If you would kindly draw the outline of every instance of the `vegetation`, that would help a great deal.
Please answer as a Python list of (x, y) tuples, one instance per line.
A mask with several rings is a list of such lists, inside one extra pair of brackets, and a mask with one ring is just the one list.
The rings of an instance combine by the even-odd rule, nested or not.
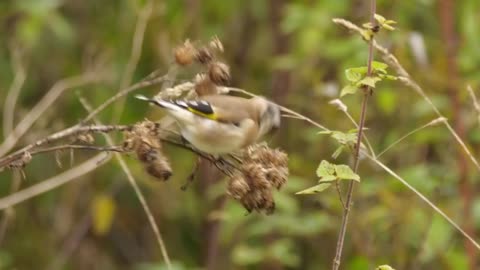
[[(0, 269), (134, 269), (138, 270), (193, 269), (477, 269), (480, 246), (477, 238), (480, 221), (480, 201), (476, 198), (480, 136), (480, 108), (476, 95), (479, 86), (478, 67), (480, 55), (477, 38), (480, 34), (476, 21), (480, 6), (475, 0), (403, 1), (283, 1), (117, 0), (113, 1), (9, 0), (0, 2), (1, 43), (0, 52), (0, 109), (2, 113), (0, 156)], [(165, 98), (189, 98), (213, 92), (248, 97), (262, 94), (282, 107), (282, 128), (264, 142), (220, 159), (201, 152), (171, 132), (163, 112), (133, 98), (135, 94)]]

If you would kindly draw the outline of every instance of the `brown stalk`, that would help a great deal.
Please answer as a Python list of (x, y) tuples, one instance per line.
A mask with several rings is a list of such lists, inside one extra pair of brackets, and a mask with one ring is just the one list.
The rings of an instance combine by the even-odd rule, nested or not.
[[(332, 270), (338, 270), (341, 262), (341, 258), (345, 237), (347, 227), (348, 223), (349, 213), (351, 209), (353, 199), (353, 195), (354, 185), (355, 181), (350, 181), (347, 194), (346, 205), (343, 212), (342, 221), (337, 242), (335, 256), (333, 261)], [(367, 85), (364, 90), (363, 97), (361, 113), (358, 128), (357, 140), (355, 148), (354, 161), (354, 172), (357, 173), (359, 166), (359, 156), (361, 143), (365, 124), (366, 114), (366, 110), (368, 102), (368, 98), (371, 94), (372, 89)], [(372, 35), (368, 43), (369, 47), (368, 59), (367, 66), (367, 76), (371, 76), (372, 72), (373, 52), (373, 44), (374, 36)], [(375, 20), (374, 16), (376, 12), (376, 0), (371, 0), (370, 5), (370, 23), (375, 26)]]

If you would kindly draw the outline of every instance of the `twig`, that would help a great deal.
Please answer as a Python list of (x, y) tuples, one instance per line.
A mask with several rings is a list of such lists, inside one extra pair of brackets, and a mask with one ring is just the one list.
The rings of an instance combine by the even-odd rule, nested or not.
[(117, 94), (110, 98), (90, 113), (87, 116), (80, 124), (80, 126), (94, 118), (98, 113), (102, 111), (114, 102), (128, 94), (136, 90), (158, 84), (164, 81), (167, 77), (166, 75), (157, 77), (151, 75), (156, 75), (159, 71), (155, 71), (149, 75), (143, 80), (129, 87), (118, 92)]
[(111, 157), (108, 153), (103, 152), (93, 157), (81, 164), (75, 167), (44, 181), (15, 193), (2, 198), (0, 198), (0, 210), (4, 210), (38, 195), (49, 191), (54, 189), (70, 181), (88, 173), (92, 171), (98, 167), (106, 163)]
[[(145, 33), (147, 25), (152, 13), (153, 9), (153, 0), (149, 0), (140, 11), (138, 17), (136, 24), (132, 42), (132, 47), (130, 56), (120, 83), (120, 89), (124, 89), (130, 85), (135, 71), (141, 56)], [(125, 99), (121, 99), (115, 108), (112, 123), (118, 123), (122, 115), (125, 104)]]
[(29, 151), (34, 148), (39, 146), (57, 141), (68, 137), (75, 136), (82, 134), (91, 133), (96, 133), (100, 132), (102, 133), (114, 131), (121, 131), (126, 130), (131, 127), (122, 125), (114, 126), (103, 125), (97, 126), (91, 125), (93, 126), (82, 126), (84, 127), (76, 126), (72, 127), (53, 134), (45, 138), (26, 146), (19, 150), (7, 156), (0, 159), (0, 169), (6, 166), (13, 161), (21, 157), (25, 152)]
[(480, 125), (480, 105), (474, 92), (470, 84), (469, 86), (468, 84), (467, 89), (468, 93), (469, 93), (473, 103), (475, 109), (477, 113), (477, 119)]
[(54, 103), (63, 92), (69, 89), (82, 86), (99, 81), (101, 77), (96, 72), (90, 71), (80, 75), (61, 80), (54, 85), (47, 93), (33, 108), (23, 119), (7, 137), (0, 146), (0, 157), (4, 155), (13, 148), (18, 141), (44, 112)]
[(23, 65), (20, 51), (14, 44), (11, 49), (12, 61), (12, 65), (14, 72), (14, 78), (12, 83), (8, 91), (7, 96), (5, 100), (3, 118), (3, 128), (4, 138), (7, 138), (10, 133), (12, 132), (14, 124), (15, 108), (20, 92), (22, 88), (27, 77), (26, 69)]
[(30, 153), (32, 156), (44, 153), (63, 150), (69, 149), (73, 149), (90, 150), (102, 152), (124, 152), (124, 149), (120, 146), (104, 146), (84, 145), (61, 145), (57, 146), (31, 151)]
[(480, 244), (478, 243), (468, 234), (456, 223), (452, 219), (433, 203), (420, 192), (412, 186), (405, 180), (377, 159), (372, 158), (372, 157), (367, 155), (368, 158), (388, 173), (398, 180), (409, 189), (415, 193), (422, 200), (427, 204), (439, 214), (458, 231), (466, 238), (480, 251)]
[[(126, 175), (128, 180), (140, 202), (143, 209), (146, 214), (153, 231), (155, 235), (165, 262), (167, 269), (171, 270), (172, 266), (162, 237), (159, 229), (152, 212), (149, 207), (144, 196), (131, 172), (122, 156), (118, 153), (114, 153), (115, 157), (119, 163), (122, 169)], [(88, 103), (84, 98), (80, 97), (80, 101), (87, 111), (90, 112), (92, 111), (91, 107)], [(114, 141), (110, 135), (105, 133), (104, 136), (107, 142), (110, 146), (114, 146)], [(102, 124), (97, 118), (93, 118), (96, 124), (101, 125)]]
[[(346, 206), (343, 212), (341, 228), (340, 229), (336, 247), (336, 251), (332, 267), (333, 270), (338, 270), (340, 265), (346, 231), (348, 223), (349, 214), (351, 207), (353, 199), (353, 192), (355, 181), (350, 180), (349, 184), (347, 194)], [(367, 85), (364, 90), (360, 120), (358, 127), (358, 131), (357, 140), (355, 148), (354, 163), (354, 172), (357, 173), (359, 166), (359, 157), (363, 132), (366, 116), (366, 110), (368, 102), (368, 99), (371, 94), (371, 88)], [(372, 35), (368, 43), (369, 47), (367, 64), (367, 76), (371, 76), (372, 72), (373, 52), (373, 46), (374, 36)], [(370, 0), (370, 21), (371, 25), (375, 25), (375, 20), (374, 16), (376, 12), (376, 0)]]
[[(395, 69), (399, 76), (398, 80), (414, 90), (427, 102), (438, 117), (445, 117), (438, 109), (420, 86), (416, 82), (411, 79), (409, 74), (403, 67), (395, 56), (389, 52), (386, 48), (374, 41), (373, 45), (376, 50), (382, 54), (383, 58), (391, 67)], [(456, 132), (446, 120), (444, 123), (448, 130), (454, 137), (457, 142), (475, 166), (480, 173), (480, 164), (476, 159), (463, 141)], [(362, 30), (354, 24), (348, 21), (343, 19), (336, 18), (332, 20), (335, 23), (343, 26), (350, 30), (354, 31), (360, 34)]]
[(383, 151), (378, 154), (377, 155), (375, 158), (378, 158), (390, 149), (408, 137), (421, 130), (427, 127), (433, 126), (441, 122), (447, 121), (447, 119), (442, 117), (435, 119), (424, 125), (413, 130), (401, 137), (397, 140), (384, 149)]

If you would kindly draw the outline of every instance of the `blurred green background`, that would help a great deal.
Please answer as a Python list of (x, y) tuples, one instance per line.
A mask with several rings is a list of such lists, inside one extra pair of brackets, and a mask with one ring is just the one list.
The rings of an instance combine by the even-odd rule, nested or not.
[[(230, 65), (233, 85), (268, 97), (333, 129), (345, 131), (355, 128), (345, 115), (328, 104), (345, 84), (344, 69), (366, 65), (368, 49), (363, 40), (331, 22), (331, 18), (342, 17), (359, 24), (368, 21), (369, 1), (351, 0), (321, 1), (245, 0), (230, 1), (196, 0), (2, 0), (0, 7), (0, 100), (4, 101), (20, 65), (24, 67), (26, 75), (15, 112), (16, 125), (58, 80), (80, 74), (97, 62), (106, 80), (67, 90), (18, 142), (19, 147), (76, 123), (87, 114), (78, 100), (78, 92), (96, 107), (116, 93), (125, 77), (138, 16), (149, 2), (153, 3), (147, 24), (141, 54), (131, 82), (137, 81), (156, 69), (167, 71), (172, 64), (172, 50), (186, 39), (206, 42), (216, 34), (225, 46), (224, 60)], [(196, 156), (182, 149), (166, 146), (175, 173), (168, 182), (158, 182), (146, 174), (134, 157), (127, 157), (128, 164), (139, 182), (156, 219), (175, 269), (329, 269), (333, 258), (343, 208), (334, 189), (313, 196), (298, 196), (293, 193), (316, 184), (315, 169), (323, 158), (338, 163), (350, 163), (350, 154), (344, 153), (335, 161), (330, 157), (337, 146), (331, 139), (317, 134), (318, 129), (296, 119), (285, 119), (282, 128), (269, 143), (289, 153), (290, 179), (283, 190), (274, 194), (278, 209), (270, 216), (254, 213), (248, 215), (239, 203), (225, 196), (225, 180), (216, 180), (206, 169), (186, 192), (179, 189), (192, 170)], [(11, 211), (0, 242), (0, 269), (121, 269), (154, 270), (166, 269), (152, 230), (139, 202), (116, 161), (112, 162), (61, 187), (18, 205)], [(478, 117), (466, 88), (469, 83), (475, 91), (479, 86), (480, 47), (479, 0), (389, 0), (378, 0), (377, 13), (398, 22), (396, 32), (379, 34), (378, 40), (392, 51), (467, 142), (476, 156), (480, 156), (480, 138)], [(387, 263), (398, 269), (478, 269), (477, 255), (458, 233), (407, 189), (373, 164), (364, 159), (360, 166), (361, 184), (357, 186), (342, 261), (342, 269), (373, 269), (378, 265)], [(480, 221), (480, 201), (476, 197), (479, 173), (459, 151), (456, 143), (444, 126), (440, 125), (416, 133), (385, 154), (381, 160), (417, 188), (472, 234), (478, 232)], [(380, 84), (370, 100), (367, 116), (367, 135), (376, 151), (380, 151), (401, 136), (437, 117), (427, 104), (413, 91), (397, 81)], [(26, 178), (20, 181), (20, 188), (26, 188), (70, 168), (69, 152), (36, 156), (24, 170)], [(161, 114), (129, 98), (119, 123), (130, 124), (145, 118), (157, 119)], [(7, 170), (0, 173), (0, 196), (8, 195), (17, 176)], [(352, 115), (358, 120), (360, 95), (343, 98)], [(115, 110), (113, 105), (99, 116), (104, 123), (110, 123)], [(74, 164), (93, 156), (91, 152), (77, 151)], [(190, 79), (195, 70), (187, 69), (178, 74), (178, 80)], [(160, 91), (158, 86), (138, 91), (151, 96)]]

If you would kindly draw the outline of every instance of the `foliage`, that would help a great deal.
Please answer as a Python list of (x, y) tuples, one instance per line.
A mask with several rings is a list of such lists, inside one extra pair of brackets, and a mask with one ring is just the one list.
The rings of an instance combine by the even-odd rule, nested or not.
[[(210, 244), (217, 247), (216, 269), (325, 269), (330, 268), (343, 208), (334, 189), (310, 196), (294, 196), (295, 192), (313, 187), (308, 194), (328, 187), (335, 181), (341, 188), (346, 179), (362, 180), (355, 190), (355, 201), (342, 264), (347, 269), (374, 269), (385, 262), (397, 269), (468, 269), (468, 257), (461, 236), (394, 179), (363, 159), (357, 176), (345, 164), (349, 164), (358, 131), (344, 113), (327, 104), (331, 99), (341, 97), (355, 120), (360, 114), (359, 95), (365, 86), (375, 87), (369, 106), (365, 132), (376, 151), (380, 152), (405, 134), (437, 117), (425, 100), (395, 79), (398, 74), (383, 62), (373, 62), (373, 75), (367, 76), (365, 41), (330, 22), (333, 17), (347, 18), (359, 25), (366, 21), (366, 6), (352, 1), (285, 1), (278, 19), (273, 13), (273, 1), (155, 1), (152, 15), (147, 25), (141, 56), (132, 81), (136, 82), (154, 70), (167, 71), (172, 63), (171, 52), (188, 37), (192, 42), (205, 41), (215, 34), (225, 43), (225, 61), (231, 65), (233, 85), (270, 98), (329, 127), (332, 131), (320, 132), (303, 121), (285, 118), (281, 129), (270, 142), (289, 153), (290, 178), (285, 189), (275, 194), (277, 210), (274, 215), (245, 214), (245, 210), (235, 202), (223, 199), (226, 182), (199, 176), (185, 192), (180, 189), (193, 169), (195, 158), (191, 153), (172, 146), (166, 146), (175, 173), (168, 182), (157, 182), (147, 175), (134, 157), (127, 158), (128, 165), (139, 182), (160, 228), (175, 269), (205, 269)], [(18, 99), (14, 124), (18, 123), (58, 80), (79, 74), (94, 64), (101, 64), (108, 80), (66, 91), (35, 124), (17, 146), (24, 145), (76, 123), (86, 114), (74, 92), (78, 91), (96, 107), (117, 92), (131, 54), (132, 38), (139, 14), (146, 1), (120, 0), (100, 1), (9, 0), (0, 2), (1, 41), (0, 55), (0, 100), (4, 101), (18, 71), (15, 50), (28, 75)], [(0, 247), (0, 269), (53, 269), (57, 265), (62, 269), (166, 269), (146, 217), (118, 165), (112, 162), (66, 185), (18, 205), (2, 214), (10, 216)], [(379, 1), (376, 21), (381, 29), (397, 31), (376, 34), (377, 43), (385, 44), (417, 82), (421, 84), (435, 105), (453, 122), (455, 111), (448, 93), (449, 71), (438, 6), (441, 1)], [(425, 194), (463, 226), (463, 195), (459, 187), (461, 172), (457, 166), (456, 143), (442, 124), (416, 132), (388, 151), (380, 159)], [(455, 87), (466, 134), (464, 139), (476, 157), (480, 156), (477, 114), (465, 89), (467, 82), (478, 94), (480, 53), (477, 20), (480, 2), (473, 0), (454, 1), (452, 13), (458, 40), (455, 60), (458, 66)], [(92, 156), (90, 151), (76, 151), (72, 159), (68, 150), (36, 158), (24, 169), (25, 179), (18, 172), (0, 171), (0, 196), (10, 194), (15, 179), (20, 179), (20, 190), (43, 181)], [(162, 114), (128, 97), (119, 123), (130, 124), (145, 119), (158, 119)], [(472, 223), (476, 231), (480, 225), (480, 199), (472, 197)], [(474, 183), (479, 172), (467, 165), (467, 183)], [(363, 24), (363, 39), (370, 39), (376, 26)], [(115, 110), (109, 108), (99, 116), (107, 124)], [(139, 93), (151, 96), (159, 91), (156, 86)], [(180, 82), (191, 75), (189, 70), (176, 78)], [(335, 164), (325, 161), (333, 154)], [(479, 190), (472, 184), (472, 193)]]

